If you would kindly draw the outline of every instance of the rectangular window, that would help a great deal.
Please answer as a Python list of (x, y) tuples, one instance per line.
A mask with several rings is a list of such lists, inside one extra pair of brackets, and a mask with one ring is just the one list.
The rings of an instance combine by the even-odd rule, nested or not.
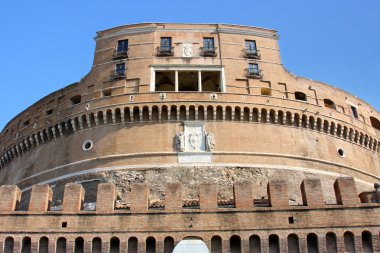
[(203, 45), (205, 50), (214, 50), (215, 46), (214, 45), (214, 38), (203, 38)]
[(251, 75), (260, 75), (260, 71), (258, 65), (259, 64), (253, 63), (249, 63), (248, 70), (248, 74)]
[(352, 106), (351, 107), (352, 115), (356, 118), (358, 118), (358, 113), (356, 107)]
[(256, 53), (257, 51), (256, 45), (256, 41), (252, 40), (246, 40), (245, 43), (245, 48), (246, 52), (251, 53)]
[(116, 68), (115, 72), (116, 76), (124, 76), (125, 74), (126, 67), (125, 63), (119, 63), (121, 64), (116, 64)]
[(117, 52), (124, 52), (128, 51), (128, 40), (119, 40), (118, 43), (117, 48)]
[(170, 37), (161, 37), (161, 49), (165, 51), (171, 51), (172, 43), (172, 38)]

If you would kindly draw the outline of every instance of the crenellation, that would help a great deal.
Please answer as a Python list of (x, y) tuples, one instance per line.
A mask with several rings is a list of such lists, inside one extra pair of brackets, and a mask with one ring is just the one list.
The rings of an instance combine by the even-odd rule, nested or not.
[(303, 204), (308, 206), (309, 208), (320, 207), (324, 206), (325, 204), (322, 187), (321, 182), (321, 180), (317, 178), (312, 178), (314, 179), (306, 179), (302, 181), (301, 188)]
[(217, 196), (218, 192), (217, 189), (217, 185), (214, 183), (204, 183), (199, 185), (199, 197), (200, 209), (203, 210), (212, 210), (217, 208)]
[(336, 180), (334, 184), (334, 188), (337, 202), (337, 204), (344, 205), (355, 205), (359, 203), (359, 198), (357, 192), (355, 183), (354, 178), (346, 177), (341, 177)]
[(34, 185), (32, 188), (28, 211), (33, 212), (42, 212), (49, 211), (52, 200), (53, 195), (53, 191), (49, 185)]
[(271, 207), (280, 208), (284, 208), (289, 206), (288, 187), (286, 181), (277, 179), (278, 180), (273, 180), (269, 181), (267, 188), (268, 193), (269, 203)]
[(108, 183), (102, 183), (98, 185), (96, 200), (96, 211), (99, 212), (110, 212), (114, 211), (115, 207), (115, 203), (117, 196), (116, 187), (114, 184)]
[(15, 211), (17, 208), (19, 202), (20, 204), (21, 196), (21, 191), (17, 186), (13, 185), (2, 185), (0, 188), (0, 211)]
[(80, 184), (74, 183), (70, 183), (65, 186), (63, 201), (62, 208), (62, 212), (66, 212), (69, 213), (74, 212), (74, 213), (79, 211), (82, 209), (84, 201), (84, 196), (85, 194), (83, 186)]
[(147, 212), (149, 207), (149, 190), (148, 185), (144, 183), (139, 183), (141, 184), (134, 184), (131, 186), (130, 199), (130, 208), (131, 212)]

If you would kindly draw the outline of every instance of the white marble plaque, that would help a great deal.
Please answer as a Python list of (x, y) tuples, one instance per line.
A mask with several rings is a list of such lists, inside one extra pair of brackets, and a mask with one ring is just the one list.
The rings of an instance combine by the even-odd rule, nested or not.
[(183, 57), (193, 57), (193, 44), (191, 43), (183, 43), (182, 45), (183, 49), (182, 51), (183, 53)]

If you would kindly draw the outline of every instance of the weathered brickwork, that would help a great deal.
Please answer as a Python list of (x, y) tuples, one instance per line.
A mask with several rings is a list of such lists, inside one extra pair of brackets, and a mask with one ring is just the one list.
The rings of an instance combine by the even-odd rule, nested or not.
[(187, 24), (144, 23), (117, 27), (97, 33), (93, 65), (89, 73), (79, 81), (45, 97), (18, 115), (8, 123), (0, 135), (0, 252), (74, 253), (90, 252), (97, 253), (171, 253), (176, 245), (187, 240), (203, 241), (211, 253), (344, 252), (379, 252), (380, 185), (374, 183), (380, 181), (380, 113), (364, 101), (344, 91), (326, 84), (293, 75), (281, 64), (277, 32), (269, 29), (225, 24)]

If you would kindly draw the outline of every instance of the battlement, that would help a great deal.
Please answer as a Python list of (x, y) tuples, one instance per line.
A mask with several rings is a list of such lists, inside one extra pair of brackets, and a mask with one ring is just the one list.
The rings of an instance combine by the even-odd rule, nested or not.
[[(128, 203), (118, 203), (117, 199), (116, 186), (111, 183), (102, 183), (98, 185), (96, 203), (95, 213), (129, 212), (134, 213), (142, 213), (157, 210), (165, 212), (181, 212), (187, 209), (198, 209), (201, 211), (214, 211), (230, 209), (243, 210), (254, 210), (262, 208), (267, 208), (267, 210), (278, 210), (299, 208), (306, 209), (314, 209), (332, 207), (359, 207), (364, 203), (380, 203), (379, 198), (371, 196), (377, 193), (366, 192), (358, 196), (354, 179), (349, 177), (336, 178), (334, 185), (336, 200), (336, 205), (326, 205), (325, 203), (320, 179), (304, 179), (300, 188), (302, 196), (303, 205), (299, 206), (289, 206), (288, 187), (285, 180), (270, 180), (267, 186), (268, 199), (253, 199), (253, 192), (254, 187), (251, 181), (236, 181), (233, 187), (234, 198), (230, 199), (218, 200), (218, 189), (217, 184), (213, 183), (200, 184), (199, 187), (198, 199), (182, 199), (182, 185), (179, 183), (168, 183), (165, 188), (165, 200), (149, 199), (149, 187), (146, 183), (134, 184), (132, 185)], [(54, 208), (64, 213), (78, 213), (89, 210), (83, 210), (85, 191), (81, 184), (74, 183), (70, 183), (65, 186), (62, 208)], [(52, 197), (52, 189), (47, 185), (34, 185), (31, 191), (28, 212), (35, 213), (52, 211), (51, 207)], [(0, 212), (17, 212), (17, 206), (21, 199), (21, 191), (17, 186), (3, 185), (0, 189)]]

